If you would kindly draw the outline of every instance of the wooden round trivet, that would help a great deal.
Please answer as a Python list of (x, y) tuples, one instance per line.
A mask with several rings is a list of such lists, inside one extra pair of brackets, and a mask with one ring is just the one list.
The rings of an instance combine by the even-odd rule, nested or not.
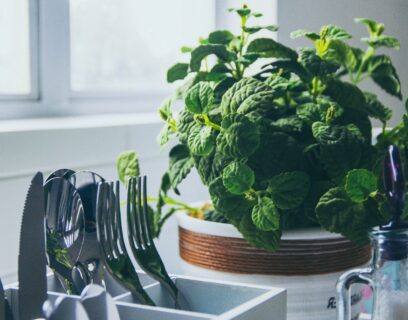
[(252, 247), (243, 239), (209, 235), (195, 232), (179, 227), (179, 241), (180, 255), (182, 259), (194, 265), (213, 270), (236, 273), (276, 275), (312, 275), (336, 272), (362, 265), (368, 262), (371, 257), (371, 249), (369, 245), (362, 247), (357, 246), (345, 238), (306, 240), (282, 240), (279, 251), (273, 253)]

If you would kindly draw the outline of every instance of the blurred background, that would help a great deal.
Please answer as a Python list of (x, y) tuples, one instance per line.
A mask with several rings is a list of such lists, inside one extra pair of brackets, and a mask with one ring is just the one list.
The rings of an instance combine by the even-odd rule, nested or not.
[[(400, 76), (404, 94), (408, 89), (408, 65), (406, 61), (408, 50), (408, 0), (251, 0), (247, 1), (225, 0), (0, 0), (0, 224), (0, 276), (12, 279), (16, 271), (20, 220), (25, 196), (29, 181), (35, 171), (50, 172), (57, 168), (86, 169), (96, 171), (108, 179), (116, 179), (115, 158), (121, 151), (133, 149), (140, 155), (142, 172), (149, 176), (149, 192), (154, 194), (158, 188), (160, 177), (167, 167), (167, 150), (161, 150), (155, 140), (162, 125), (156, 111), (163, 99), (174, 90), (176, 85), (166, 84), (165, 77), (167, 69), (175, 63), (187, 60), (180, 51), (181, 46), (193, 46), (213, 29), (228, 29), (239, 32), (239, 21), (235, 15), (227, 12), (227, 8), (240, 6), (245, 2), (253, 9), (264, 14), (258, 24), (277, 24), (281, 27), (275, 37), (292, 48), (310, 44), (302, 40), (290, 40), (289, 32), (301, 28), (317, 31), (321, 25), (329, 23), (340, 25), (356, 36), (351, 42), (356, 45), (366, 32), (365, 28), (352, 22), (355, 17), (368, 17), (385, 23), (386, 33), (399, 38), (402, 48), (398, 51), (389, 51)], [(176, 224), (173, 219), (165, 228), (158, 243), (170, 271), (178, 273), (177, 234)], [(209, 198), (195, 174), (181, 188), (181, 199), (187, 203)], [(380, 99), (395, 112), (389, 125), (395, 125), (401, 118), (404, 108), (402, 102), (384, 95), (367, 81), (366, 86), (379, 94)]]

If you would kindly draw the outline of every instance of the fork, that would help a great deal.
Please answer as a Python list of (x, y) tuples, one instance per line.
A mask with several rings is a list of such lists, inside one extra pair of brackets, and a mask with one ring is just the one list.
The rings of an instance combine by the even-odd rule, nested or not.
[(141, 303), (149, 305), (155, 305), (152, 300), (145, 291), (140, 281), (137, 273), (130, 259), (125, 246), (122, 229), (120, 205), (119, 186), (119, 181), (109, 183), (105, 182), (99, 183), (97, 197), (97, 235), (102, 258), (106, 269), (113, 277), (117, 281), (125, 286)]
[(169, 276), (154, 243), (151, 233), (148, 213), (146, 183), (147, 179), (145, 175), (143, 178), (139, 177), (133, 177), (128, 180), (127, 203), (127, 211), (128, 229), (129, 243), (135, 258), (141, 268), (150, 276), (161, 283), (168, 291), (175, 302), (176, 308), (180, 308), (179, 300), (180, 295), (176, 286)]

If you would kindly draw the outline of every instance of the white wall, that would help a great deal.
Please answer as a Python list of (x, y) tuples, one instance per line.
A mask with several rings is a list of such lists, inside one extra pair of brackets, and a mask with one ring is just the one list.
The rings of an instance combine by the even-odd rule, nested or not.
[[(154, 115), (127, 115), (117, 116), (109, 116), (22, 121), (17, 121), (0, 124), (0, 251), (0, 276), (12, 279), (17, 269), (17, 260), (20, 225), (25, 196), (31, 177), (37, 170), (42, 171), (46, 174), (58, 168), (70, 168), (76, 170), (92, 170), (99, 173), (107, 179), (117, 179), (115, 160), (120, 151), (134, 149), (139, 153), (142, 172), (148, 175), (149, 194), (156, 195), (161, 176), (167, 167), (167, 158), (168, 150), (160, 151), (155, 139), (161, 127), (161, 121)], [(166, 225), (158, 243), (159, 248), (170, 271), (174, 273), (178, 272), (177, 231), (174, 219)], [(187, 202), (200, 200), (209, 198), (206, 191), (198, 182), (198, 176), (194, 175), (181, 186), (182, 199)]]

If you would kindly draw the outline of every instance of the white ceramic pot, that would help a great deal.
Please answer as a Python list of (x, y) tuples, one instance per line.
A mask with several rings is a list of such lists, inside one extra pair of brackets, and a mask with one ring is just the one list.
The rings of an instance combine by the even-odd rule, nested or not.
[[(285, 232), (282, 237), (282, 246), (286, 243), (292, 243), (293, 252), (277, 251), (277, 261), (288, 257), (287, 269), (290, 275), (283, 274), (278, 270), (278, 274), (273, 274), (274, 270), (263, 275), (259, 270), (267, 270), (258, 267), (257, 262), (270, 261), (272, 254), (262, 250), (243, 247), (242, 253), (250, 254), (253, 249), (253, 259), (247, 260), (234, 257), (234, 252), (240, 252), (237, 247), (243, 238), (236, 228), (228, 224), (205, 221), (190, 217), (184, 212), (177, 212), (179, 227), (180, 242), (179, 244), (183, 270), (186, 274), (208, 278), (272, 286), (286, 288), (288, 295), (288, 320), (331, 320), (336, 319), (336, 296), (335, 285), (339, 276), (348, 269), (352, 267), (359, 267), (367, 262), (370, 256), (369, 248), (359, 249), (350, 249), (350, 254), (357, 255), (356, 264), (330, 272), (331, 265), (327, 267), (324, 272), (316, 272), (312, 270), (311, 274), (301, 274), (304, 262), (302, 261), (306, 256), (302, 256), (295, 250), (309, 250), (306, 257), (317, 257), (316, 261), (323, 261), (326, 253), (336, 256), (336, 244), (344, 247), (347, 241), (342, 236), (317, 229), (308, 229)], [(353, 304), (352, 319), (357, 319), (361, 297), (361, 289), (355, 286), (352, 300)], [(235, 262), (231, 263), (227, 259), (236, 259), (237, 263), (245, 263), (249, 265), (226, 272), (235, 266)], [(217, 243), (228, 243), (232, 246), (226, 246), (221, 250), (217, 247)], [(330, 247), (332, 252), (326, 251), (325, 243), (331, 243)], [(347, 251), (351, 244), (350, 242), (344, 252), (338, 254), (347, 256)], [(209, 238), (212, 242), (211, 246), (205, 245)], [(305, 270), (310, 266), (309, 262), (304, 266)], [(316, 242), (320, 243), (317, 247), (312, 244)], [(300, 259), (292, 258), (297, 255)], [(294, 273), (289, 271), (296, 268)], [(299, 270), (300, 275), (295, 274)], [(216, 259), (220, 260), (218, 265)]]

